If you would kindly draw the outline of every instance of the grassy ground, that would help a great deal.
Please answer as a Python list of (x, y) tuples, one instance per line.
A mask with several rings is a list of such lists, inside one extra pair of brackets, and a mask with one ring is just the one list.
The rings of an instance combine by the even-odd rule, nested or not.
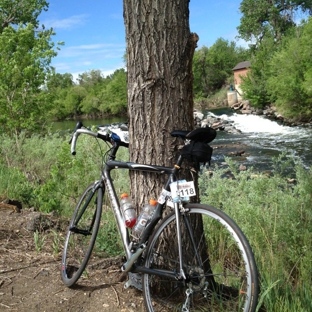
[[(257, 261), (262, 289), (261, 300), (269, 312), (312, 311), (312, 283), (311, 279), (312, 255), (311, 245), (312, 237), (312, 177), (311, 170), (306, 170), (298, 163), (295, 169), (295, 180), (290, 180), (286, 173), (289, 166), (289, 162), (282, 157), (275, 160), (275, 168), (272, 176), (250, 171), (240, 172), (235, 163), (228, 160), (228, 169), (209, 168), (201, 173), (200, 180), (201, 201), (222, 209), (236, 221), (250, 241)], [(70, 216), (77, 201), (77, 197), (90, 182), (97, 179), (102, 159), (98, 157), (100, 148), (96, 140), (85, 136), (79, 137), (76, 157), (70, 156), (68, 138), (56, 134), (45, 137), (34, 136), (30, 138), (20, 137), (17, 142), (1, 136), (0, 159), (0, 197), (22, 200), (24, 207), (33, 207), (44, 212), (56, 211), (62, 216)], [(115, 179), (118, 193), (124, 192), (129, 184), (126, 173), (119, 170)], [(105, 250), (109, 250), (110, 241), (98, 240), (99, 249), (104, 243)], [(120, 149), (122, 159), (127, 159), (127, 149)], [(224, 179), (226, 171), (231, 171), (232, 179)], [(117, 244), (114, 237), (110, 244)], [(102, 152), (107, 148), (101, 145)], [(108, 224), (114, 220), (107, 220)]]

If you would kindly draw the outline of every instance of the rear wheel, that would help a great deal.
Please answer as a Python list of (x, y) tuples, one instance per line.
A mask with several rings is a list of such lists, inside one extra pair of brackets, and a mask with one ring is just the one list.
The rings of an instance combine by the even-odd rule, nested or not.
[(198, 204), (190, 204), (185, 206), (188, 211), (181, 215), (180, 227), (182, 232), (183, 269), (186, 278), (180, 278), (180, 271), (176, 230), (176, 215), (172, 213), (165, 217), (162, 222), (149, 240), (145, 266), (149, 268), (161, 270), (170, 273), (173, 277), (143, 274), (143, 291), (145, 303), (148, 311), (242, 311), (247, 312), (256, 310), (258, 294), (258, 284), (257, 271), (253, 254), (250, 246), (246, 238), (234, 221), (221, 211), (210, 206)]
[(61, 273), (63, 282), (67, 286), (71, 286), (75, 284), (85, 269), (92, 252), (98, 231), (101, 217), (103, 194), (103, 188), (96, 182), (88, 186), (81, 197), (74, 212), (72, 219), (71, 219), (63, 250)]

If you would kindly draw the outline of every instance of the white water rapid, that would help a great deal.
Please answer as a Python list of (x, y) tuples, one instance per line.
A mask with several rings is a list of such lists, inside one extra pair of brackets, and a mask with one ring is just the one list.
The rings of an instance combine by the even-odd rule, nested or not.
[(311, 153), (312, 143), (312, 129), (301, 127), (294, 127), (284, 126), (275, 121), (270, 120), (262, 116), (238, 114), (227, 111), (225, 114), (215, 114), (211, 112), (209, 114), (213, 115), (219, 118), (232, 122), (236, 129), (240, 130), (242, 134), (226, 135), (220, 135), (219, 140), (224, 144), (231, 142), (247, 145), (248, 147), (246, 161), (250, 164), (262, 167), (266, 167), (266, 164), (270, 163), (273, 156), (278, 156), (281, 152), (285, 152), (288, 156), (293, 156), (296, 160), (300, 160), (304, 166), (308, 168), (312, 165), (312, 157)]

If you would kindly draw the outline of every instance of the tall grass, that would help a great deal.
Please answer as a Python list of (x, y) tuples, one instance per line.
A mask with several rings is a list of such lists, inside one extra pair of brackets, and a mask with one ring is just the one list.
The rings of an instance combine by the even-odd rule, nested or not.
[[(100, 174), (100, 169), (104, 160), (103, 156), (108, 149), (107, 145), (89, 136), (80, 136), (77, 142), (77, 154), (73, 157), (70, 152), (70, 146), (68, 143), (70, 135), (64, 137), (55, 134), (42, 137), (35, 135), (29, 138), (21, 136), (18, 141), (18, 145), (12, 140), (5, 136), (1, 137), (2, 144), (0, 147), (0, 172), (1, 176), (0, 185), (0, 195), (20, 200), (24, 205), (33, 207), (44, 212), (56, 211), (64, 215), (71, 215), (79, 196), (88, 185), (99, 178)], [(118, 182), (116, 185), (117, 191), (124, 192), (129, 191), (129, 181), (127, 181), (127, 174), (121, 170), (115, 171), (112, 175)], [(126, 148), (120, 148), (119, 154), (122, 160), (126, 160), (128, 156)]]
[[(312, 239), (312, 179), (311, 170), (307, 171), (298, 164), (296, 168), (296, 184), (289, 184), (286, 176), (275, 170), (273, 178), (260, 173), (255, 174), (252, 170), (245, 172), (238, 172), (236, 165), (227, 160), (235, 179), (223, 179), (226, 170), (215, 170), (212, 178), (209, 171), (203, 172), (200, 178), (200, 187), (202, 194), (201, 200), (221, 209), (236, 221), (247, 237), (253, 248), (259, 270), (259, 274), (262, 292), (261, 297), (268, 311), (272, 312), (289, 311), (312, 311), (311, 293), (312, 289), (311, 275), (312, 259), (311, 243)], [(283, 170), (285, 161), (281, 158), (275, 167)]]

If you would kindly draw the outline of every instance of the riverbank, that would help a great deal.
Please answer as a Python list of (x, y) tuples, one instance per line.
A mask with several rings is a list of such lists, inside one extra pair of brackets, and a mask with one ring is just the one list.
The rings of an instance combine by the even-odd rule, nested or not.
[(261, 116), (265, 116), (265, 117), (275, 121), (283, 125), (291, 127), (298, 126), (307, 127), (312, 128), (312, 120), (301, 119), (299, 115), (297, 118), (288, 118), (279, 113), (277, 109), (274, 105), (268, 105), (266, 106), (262, 109), (252, 107), (250, 101), (248, 100), (244, 100), (242, 101), (234, 104), (230, 106), (230, 108), (241, 114), (249, 114)]
[(306, 120), (299, 117), (295, 119), (296, 118), (288, 118), (279, 113), (277, 109), (274, 105), (268, 105), (261, 109), (252, 107), (249, 100), (244, 100), (229, 106), (223, 104), (228, 104), (223, 102), (218, 106), (214, 106), (201, 110), (195, 108), (194, 115), (195, 125), (198, 127), (205, 127), (210, 126), (217, 130), (224, 131), (231, 133), (237, 133), (241, 132), (232, 125), (228, 120), (223, 120), (219, 118), (215, 118), (209, 115), (205, 116), (203, 112), (205, 111), (209, 111), (213, 112), (215, 110), (224, 108), (228, 108), (232, 110), (237, 114), (262, 116), (268, 119), (276, 122), (281, 125), (289, 127), (297, 127), (312, 128), (312, 120)]

